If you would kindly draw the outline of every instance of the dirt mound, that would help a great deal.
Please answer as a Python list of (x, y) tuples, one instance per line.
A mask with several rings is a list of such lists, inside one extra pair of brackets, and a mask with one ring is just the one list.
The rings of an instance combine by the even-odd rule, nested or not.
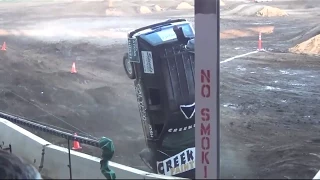
[(138, 10), (139, 13), (142, 14), (147, 14), (152, 13), (152, 12), (149, 7), (145, 6), (140, 6)]
[(273, 7), (269, 6), (265, 6), (265, 7), (261, 9), (261, 10), (256, 13), (257, 16), (266, 17), (272, 17), (285, 16), (289, 15), (286, 12), (278, 8)]
[(152, 11), (159, 12), (164, 10), (158, 5), (153, 5), (155, 6), (152, 6), (151, 10), (152, 8)]
[(184, 10), (193, 9), (194, 7), (188, 3), (186, 2), (181, 2), (181, 3), (177, 5), (176, 10)]
[(268, 17), (287, 16), (288, 14), (284, 11), (278, 8), (273, 7), (269, 6), (253, 4), (240, 4), (236, 5), (232, 5), (225, 11), (221, 13), (224, 15), (229, 15), (248, 16), (253, 16)]
[(227, 15), (247, 16), (256, 16), (256, 13), (262, 9), (263, 9), (264, 6), (262, 5), (257, 5), (243, 4), (237, 5), (231, 5), (228, 9), (228, 10), (221, 12), (222, 14)]
[(311, 38), (308, 40), (299, 44), (294, 47), (289, 49), (290, 52), (300, 54), (318, 55), (320, 55), (320, 34), (316, 36), (312, 38)]
[(144, 14), (149, 14), (153, 12), (159, 12), (163, 11), (163, 7), (162, 9), (159, 5), (145, 6), (136, 6), (138, 7), (131, 6), (131, 7), (127, 5), (128, 6), (122, 5), (125, 7), (109, 8), (104, 13), (108, 16), (122, 16), (127, 15)]

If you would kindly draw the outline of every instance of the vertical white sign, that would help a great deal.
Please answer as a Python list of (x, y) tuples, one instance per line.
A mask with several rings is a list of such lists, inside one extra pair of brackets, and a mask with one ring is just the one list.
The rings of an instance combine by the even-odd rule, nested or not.
[(144, 73), (153, 74), (154, 74), (154, 68), (153, 61), (152, 52), (150, 51), (141, 51), (142, 63), (143, 63)]
[(196, 88), (195, 91), (196, 95), (195, 98), (196, 110), (195, 114), (196, 122), (196, 130), (195, 135), (196, 141), (196, 179), (219, 179), (219, 137), (219, 92), (219, 43), (220, 35), (219, 37), (220, 30), (219, 26), (220, 10), (220, 5), (219, 0), (195, 0), (195, 70), (195, 84)]

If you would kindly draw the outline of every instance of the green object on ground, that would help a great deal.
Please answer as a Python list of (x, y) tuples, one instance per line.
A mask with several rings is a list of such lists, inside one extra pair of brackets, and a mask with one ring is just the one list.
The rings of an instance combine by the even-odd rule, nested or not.
[(101, 172), (107, 179), (112, 180), (116, 179), (116, 175), (114, 171), (110, 169), (109, 164), (109, 162), (112, 158), (114, 154), (115, 149), (114, 146), (113, 141), (110, 139), (105, 137), (101, 137), (99, 141), (99, 146), (102, 150), (102, 159), (100, 162), (101, 167), (100, 168)]

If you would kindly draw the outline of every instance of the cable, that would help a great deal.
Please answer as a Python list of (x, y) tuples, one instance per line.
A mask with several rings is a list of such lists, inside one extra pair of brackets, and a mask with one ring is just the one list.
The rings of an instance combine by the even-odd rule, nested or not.
[[(56, 126), (42, 122), (38, 122), (30, 119), (27, 120), (31, 122), (31, 123), (35, 123), (41, 125), (53, 128), (59, 130), (73, 134), (74, 132), (74, 131), (67, 129), (66, 129)], [(0, 112), (0, 113), (16, 117), (22, 119), (24, 119), (24, 117), (17, 115), (11, 114), (13, 113), (8, 113), (1, 111)], [(86, 134), (78, 133), (80, 134), (76, 134), (81, 136), (83, 135), (87, 135)], [(97, 138), (96, 138), (94, 139), (99, 139)]]
[(37, 130), (52, 134), (53, 135), (58, 136), (62, 138), (64, 138), (68, 140), (79, 141), (77, 142), (97, 147), (99, 147), (99, 144), (97, 140), (95, 139), (90, 139), (86, 137), (80, 136), (75, 136), (71, 133), (66, 132), (59, 130), (33, 122), (29, 120), (12, 115), (6, 113), (0, 112), (0, 118), (6, 119), (7, 120), (15, 124), (26, 126)]
[(6, 88), (5, 89), (5, 90), (11, 92), (13, 94), (26, 102), (27, 102), (32, 105), (44, 112), (58, 120), (66, 124), (84, 134), (85, 134), (85, 135), (95, 139), (99, 139), (96, 137), (95, 137), (88, 133), (76, 127), (62, 119), (47, 111), (40, 106), (37, 105), (28, 100), (14, 92)]

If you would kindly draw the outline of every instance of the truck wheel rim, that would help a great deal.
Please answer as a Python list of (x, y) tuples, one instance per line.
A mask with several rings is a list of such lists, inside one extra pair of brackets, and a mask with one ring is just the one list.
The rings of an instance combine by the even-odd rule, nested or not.
[(128, 58), (126, 58), (125, 61), (126, 69), (129, 74), (132, 74), (132, 67), (130, 62)]

